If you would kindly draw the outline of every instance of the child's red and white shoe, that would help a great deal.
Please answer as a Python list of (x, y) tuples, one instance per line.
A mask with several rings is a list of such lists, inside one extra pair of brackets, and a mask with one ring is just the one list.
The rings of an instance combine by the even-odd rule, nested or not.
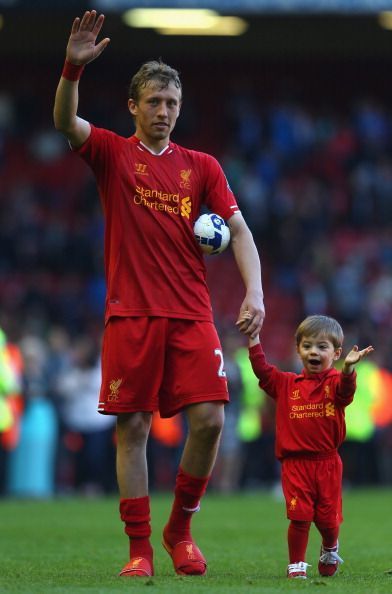
[(337, 545), (331, 549), (321, 546), (320, 555), (318, 566), (319, 574), (324, 577), (332, 577), (337, 573), (339, 565), (344, 562), (342, 558), (338, 555), (338, 542)]
[(307, 579), (307, 569), (310, 565), (310, 564), (300, 561), (302, 562), (293, 563), (288, 565), (287, 570), (287, 576), (288, 578), (292, 578)]

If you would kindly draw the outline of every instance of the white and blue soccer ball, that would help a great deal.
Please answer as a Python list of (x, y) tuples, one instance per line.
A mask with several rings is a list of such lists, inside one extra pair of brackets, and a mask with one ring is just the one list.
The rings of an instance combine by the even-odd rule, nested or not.
[(202, 250), (205, 254), (212, 255), (221, 253), (226, 249), (230, 241), (230, 230), (223, 218), (214, 213), (210, 213), (206, 214), (202, 214), (196, 221), (194, 225), (194, 235)]

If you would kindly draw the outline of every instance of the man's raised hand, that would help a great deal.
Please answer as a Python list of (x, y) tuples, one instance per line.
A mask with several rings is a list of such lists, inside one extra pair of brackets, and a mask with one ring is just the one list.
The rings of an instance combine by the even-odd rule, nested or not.
[(71, 32), (67, 46), (66, 55), (67, 60), (73, 64), (78, 65), (84, 65), (92, 61), (99, 56), (110, 42), (110, 38), (104, 38), (96, 45), (96, 40), (102, 28), (105, 17), (103, 14), (98, 15), (95, 10), (85, 12), (82, 18), (76, 17), (72, 26)]

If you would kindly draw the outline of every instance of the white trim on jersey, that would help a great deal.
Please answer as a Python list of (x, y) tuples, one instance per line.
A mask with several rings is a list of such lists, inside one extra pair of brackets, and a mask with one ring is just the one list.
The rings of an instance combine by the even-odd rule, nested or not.
[(139, 145), (140, 145), (147, 150), (152, 154), (155, 156), (160, 156), (166, 152), (169, 147), (169, 144), (163, 149), (158, 153), (157, 153), (152, 150), (141, 141), (139, 139)]

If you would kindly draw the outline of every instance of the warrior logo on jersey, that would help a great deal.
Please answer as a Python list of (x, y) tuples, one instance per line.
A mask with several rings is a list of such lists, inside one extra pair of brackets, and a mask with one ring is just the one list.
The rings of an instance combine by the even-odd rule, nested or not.
[(148, 175), (147, 166), (147, 164), (139, 163), (135, 163), (135, 173), (141, 175)]
[(190, 181), (190, 177), (192, 172), (191, 168), (187, 170), (181, 170), (180, 172), (180, 176), (182, 181), (180, 183), (180, 187), (183, 188), (189, 189), (191, 188)]
[(295, 400), (300, 399), (300, 393), (299, 389), (295, 389), (294, 391), (293, 389), (292, 396), (290, 396), (290, 398)]

